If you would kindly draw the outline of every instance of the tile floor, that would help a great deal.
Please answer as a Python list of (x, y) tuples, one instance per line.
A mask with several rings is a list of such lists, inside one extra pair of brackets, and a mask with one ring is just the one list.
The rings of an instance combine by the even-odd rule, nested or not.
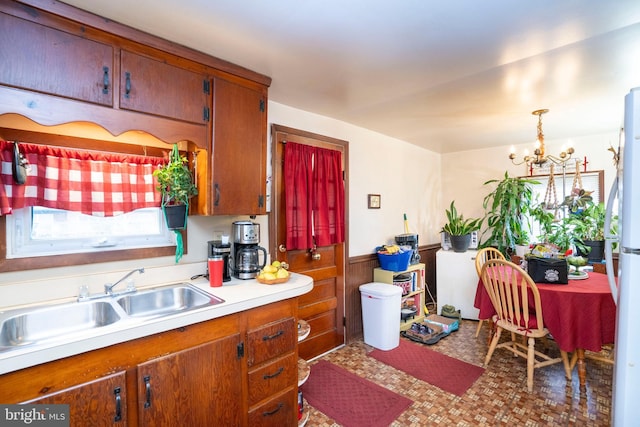
[[(561, 426), (610, 426), (610, 412), (613, 365), (598, 361), (587, 359), (587, 384), (581, 391), (576, 368), (570, 383), (565, 380), (562, 363), (538, 369), (534, 373), (534, 391), (530, 395), (526, 390), (526, 360), (514, 357), (508, 350), (497, 349), (486, 371), (462, 397), (456, 397), (365, 355), (373, 349), (360, 340), (320, 357), (413, 400), (413, 404), (391, 426)], [(475, 338), (477, 322), (462, 320), (460, 329), (429, 348), (479, 366), (483, 364), (486, 353), (488, 328), (484, 324), (479, 337)], [(334, 421), (311, 406), (306, 405), (311, 417), (305, 426), (314, 427), (338, 426)], [(556, 344), (551, 340), (548, 351), (557, 352)]]

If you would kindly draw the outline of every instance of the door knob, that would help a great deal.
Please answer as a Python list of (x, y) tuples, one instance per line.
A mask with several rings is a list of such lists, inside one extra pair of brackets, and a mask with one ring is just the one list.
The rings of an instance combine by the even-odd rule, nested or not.
[(283, 253), (287, 251), (286, 246), (282, 244), (278, 247), (279, 252), (282, 252)]

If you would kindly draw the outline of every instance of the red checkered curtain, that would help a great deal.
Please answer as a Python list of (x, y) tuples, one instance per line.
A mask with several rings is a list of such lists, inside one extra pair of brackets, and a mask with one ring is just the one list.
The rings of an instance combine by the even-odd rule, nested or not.
[(157, 167), (165, 161), (161, 158), (80, 150), (25, 143), (19, 143), (20, 150), (28, 161), (29, 169), (25, 185), (19, 185), (14, 182), (12, 171), (13, 143), (0, 140), (0, 215), (9, 214), (15, 209), (33, 206), (39, 206), (79, 212), (96, 216), (114, 216), (142, 208), (160, 206), (161, 195), (155, 188), (155, 179), (152, 174)]

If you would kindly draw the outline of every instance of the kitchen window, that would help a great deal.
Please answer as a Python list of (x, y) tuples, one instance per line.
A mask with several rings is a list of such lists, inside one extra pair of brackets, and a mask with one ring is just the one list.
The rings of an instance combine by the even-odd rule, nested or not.
[(167, 229), (161, 208), (144, 208), (120, 215), (108, 217), (98, 217), (70, 211), (35, 206), (27, 208), (16, 209), (12, 215), (8, 215), (6, 231), (7, 239), (6, 259), (81, 253), (91, 253), (131, 249), (163, 247), (175, 244), (174, 234)]

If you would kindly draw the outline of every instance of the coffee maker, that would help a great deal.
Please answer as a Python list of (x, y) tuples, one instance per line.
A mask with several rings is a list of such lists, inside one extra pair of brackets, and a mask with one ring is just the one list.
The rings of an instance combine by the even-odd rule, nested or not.
[[(233, 276), (239, 279), (251, 279), (255, 278), (261, 269), (266, 265), (267, 255), (266, 249), (258, 245), (260, 236), (259, 224), (248, 221), (237, 221), (232, 224), (233, 247), (232, 272)], [(262, 263), (260, 263), (259, 251), (263, 253)]]
[(231, 243), (224, 243), (220, 240), (214, 240), (212, 241), (208, 241), (208, 257), (222, 256), (223, 260), (223, 283), (231, 280), (229, 260), (230, 260), (231, 250)]

